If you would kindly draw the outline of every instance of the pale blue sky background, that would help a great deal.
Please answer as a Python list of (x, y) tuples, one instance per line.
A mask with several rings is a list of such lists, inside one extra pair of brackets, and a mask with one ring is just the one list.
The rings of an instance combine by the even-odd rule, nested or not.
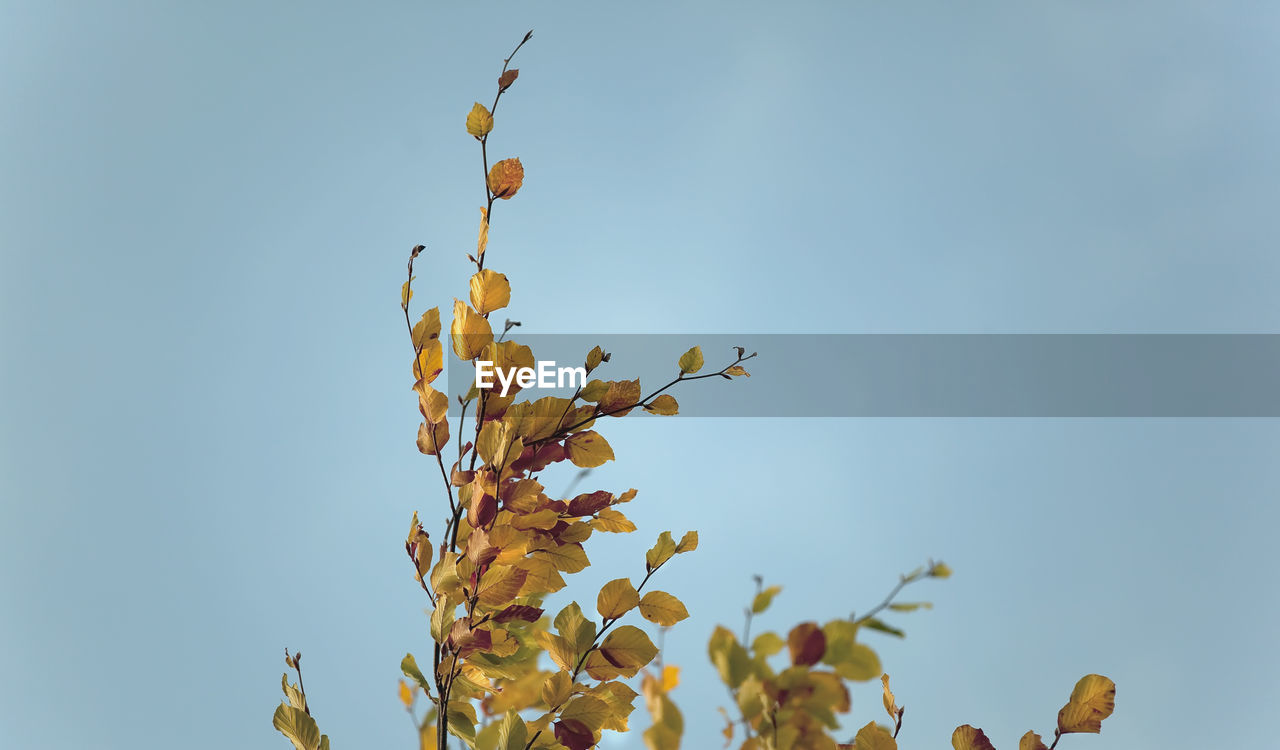
[[(461, 128), (473, 100), (489, 100), (501, 60), (527, 28), (536, 29), (492, 140), (495, 154), (524, 160), (526, 188), (496, 211), (489, 262), (514, 281), (512, 316), (537, 332), (1073, 332), (1279, 332), (1280, 10), (1263, 2), (854, 3), (578, 4), (0, 2), (0, 346), (0, 748), (288, 747), (270, 726), (286, 645), (303, 651), (308, 694), (336, 748), (416, 746), (394, 690), (404, 652), (429, 652), (421, 601), (401, 547), (412, 510), (441, 515), (432, 466), (418, 454), (398, 291), (408, 248), (427, 243), (417, 300), (445, 303), (462, 294), (482, 196), (475, 144)], [(661, 580), (694, 614), (667, 638), (667, 660), (682, 665), (688, 748), (718, 747), (720, 689), (704, 651), (715, 622), (738, 626), (754, 572), (786, 588), (758, 629), (838, 616), (876, 603), (899, 574), (934, 555), (957, 572), (908, 592), (936, 609), (898, 618), (909, 638), (875, 641), (906, 711), (903, 747), (945, 747), (956, 724), (978, 724), (1003, 749), (1030, 728), (1047, 735), (1076, 678), (1100, 671), (1118, 682), (1117, 710), (1099, 736), (1065, 737), (1060, 749), (1272, 746), (1277, 701), (1276, 494), (1280, 427), (1272, 420), (632, 420), (610, 425), (619, 460), (594, 477), (609, 488), (638, 487), (635, 536), (596, 541), (579, 590), (642, 569), (642, 554), (660, 530), (700, 529), (703, 547)], [(858, 688), (849, 731), (883, 715), (874, 684)]]

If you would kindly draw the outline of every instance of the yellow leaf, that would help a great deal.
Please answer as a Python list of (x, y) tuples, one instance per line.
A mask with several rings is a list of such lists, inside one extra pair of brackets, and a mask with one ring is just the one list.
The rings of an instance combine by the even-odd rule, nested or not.
[(411, 282), (417, 277), (411, 276), (410, 279), (402, 284), (402, 291), (401, 304), (402, 308), (407, 307), (409, 302), (412, 298)]
[(593, 696), (582, 695), (571, 698), (560, 714), (560, 720), (573, 719), (580, 721), (593, 731), (598, 731), (610, 713), (610, 707), (605, 701)]
[(885, 708), (891, 719), (896, 721), (898, 717), (897, 712), (898, 710), (894, 696), (890, 689), (890, 676), (886, 673), (882, 675), (883, 695), (883, 703)]
[(413, 373), (416, 380), (429, 384), (439, 376), (443, 369), (442, 343), (437, 339), (426, 342), (420, 349), (417, 358), (413, 364)]
[(625, 416), (641, 399), (641, 387), (639, 379), (627, 381), (610, 381), (606, 392), (598, 401), (598, 407), (603, 412), (618, 417)]
[(1103, 675), (1089, 674), (1078, 681), (1066, 706), (1060, 710), (1058, 717), (1058, 728), (1061, 733), (1099, 733), (1101, 722), (1114, 712), (1115, 683)]
[(455, 300), (453, 321), (451, 325), (451, 336), (454, 350), (459, 359), (466, 361), (473, 359), (483, 351), (485, 346), (491, 342), (493, 337), (489, 322), (460, 300)]
[(626, 677), (634, 677), (638, 670), (648, 664), (657, 654), (657, 649), (643, 631), (633, 626), (623, 625), (610, 632), (604, 639), (599, 648), (601, 655), (613, 666), (622, 671)]
[(491, 131), (494, 123), (493, 118), (489, 111), (481, 104), (476, 102), (466, 118), (466, 131), (478, 139), (483, 137)]
[(675, 553), (676, 545), (671, 535), (670, 531), (664, 531), (660, 535), (654, 547), (649, 550), (646, 554), (646, 563), (648, 571), (658, 568), (672, 557)]
[(667, 665), (663, 667), (661, 687), (663, 693), (668, 692), (678, 686), (679, 682), (679, 667), (672, 665)]
[(399, 697), (406, 708), (412, 707), (413, 701), (413, 695), (410, 687), (402, 678), (399, 682)]
[(472, 306), (483, 316), (508, 305), (510, 301), (510, 285), (506, 276), (489, 269), (485, 269), (472, 276), (470, 283), (470, 298)]
[(699, 346), (695, 346), (682, 355), (678, 361), (678, 365), (682, 374), (693, 374), (699, 371), (702, 367), (704, 363), (703, 355)]
[(1048, 750), (1039, 734), (1034, 732), (1029, 731), (1020, 739), (1019, 750)]
[(528, 576), (528, 570), (507, 566), (490, 568), (481, 579), (476, 589), (479, 602), (489, 607), (498, 607), (510, 603), (516, 596)]
[(521, 561), (520, 566), (530, 572), (520, 592), (520, 596), (532, 596), (557, 592), (567, 585), (553, 562), (545, 557), (532, 557)]
[(486, 208), (481, 207), (482, 218), (479, 230), (477, 249), (477, 258), (482, 259), (486, 250), (488, 237), (489, 225)]
[(656, 397), (651, 404), (645, 406), (646, 411), (660, 415), (676, 415), (678, 412), (678, 403), (674, 397), (666, 394), (663, 394)]
[(553, 564), (558, 571), (569, 573), (576, 573), (586, 568), (590, 564), (585, 552), (580, 544), (565, 544), (554, 548), (535, 552), (533, 556), (545, 559)]
[(667, 592), (659, 591), (649, 591), (639, 602), (640, 613), (645, 619), (665, 627), (670, 627), (689, 616), (688, 611), (680, 600)]
[(628, 578), (619, 578), (609, 582), (599, 591), (597, 603), (597, 610), (602, 617), (609, 619), (617, 619), (641, 603), (638, 593)]
[(940, 562), (933, 564), (929, 571), (929, 576), (940, 578), (947, 578), (951, 576), (952, 572), (950, 568), (945, 563)]
[(536, 642), (546, 651), (552, 659), (562, 670), (571, 671), (575, 669), (578, 656), (576, 652), (566, 639), (558, 635), (543, 631), (537, 631), (535, 635)]
[(565, 440), (565, 448), (571, 462), (581, 468), (592, 468), (597, 467), (614, 458), (612, 449), (604, 438), (594, 431), (589, 430), (574, 434)]
[(562, 705), (569, 698), (572, 685), (568, 672), (562, 671), (556, 673), (544, 683), (542, 691), (542, 698), (549, 708), (555, 708)]
[(873, 722), (869, 722), (857, 732), (853, 746), (853, 750), (897, 750), (896, 740), (892, 736), (884, 727)]
[(604, 361), (605, 353), (601, 347), (596, 346), (588, 353), (585, 364), (587, 370), (591, 371), (595, 369)]
[(429, 341), (438, 339), (441, 329), (441, 325), (438, 306), (425, 311), (419, 322), (415, 324), (412, 330), (412, 340), (415, 348), (420, 348), (426, 345)]
[(615, 533), (626, 533), (635, 531), (637, 527), (619, 511), (611, 508), (606, 508), (599, 511), (596, 516), (590, 522), (592, 527), (600, 531)]
[[(427, 421), (434, 424), (444, 421), (447, 417), (448, 399), (446, 394), (433, 388), (423, 382), (420, 387), (415, 387), (419, 394), (419, 402), (420, 410)], [(439, 347), (437, 341), (437, 352)]]
[(522, 185), (524, 174), (523, 166), (518, 158), (513, 158), (500, 161), (493, 165), (488, 174), (488, 186), (494, 198), (509, 199), (515, 195)]
[(750, 377), (750, 373), (745, 370), (744, 368), (739, 365), (733, 365), (726, 369), (725, 374), (732, 376), (743, 376)]
[(442, 448), (446, 447), (449, 439), (448, 421), (444, 420), (437, 423), (429, 424), (425, 422), (420, 423), (417, 439), (417, 446), (422, 453), (428, 455), (437, 455)]
[(996, 750), (982, 730), (966, 724), (957, 727), (952, 736), (952, 743), (954, 750)]

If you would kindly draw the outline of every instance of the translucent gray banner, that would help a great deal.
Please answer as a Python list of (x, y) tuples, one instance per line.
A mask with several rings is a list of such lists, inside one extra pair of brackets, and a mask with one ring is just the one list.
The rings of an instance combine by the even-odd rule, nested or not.
[[(640, 380), (644, 396), (657, 390), (678, 376), (677, 360), (689, 347), (700, 345), (706, 361), (699, 375), (714, 373), (735, 361), (737, 345), (759, 355), (741, 364), (752, 377), (712, 378), (678, 384), (665, 391), (678, 399), (680, 417), (1280, 417), (1280, 334), (1199, 334), (863, 335), (859, 334), (609, 335), (535, 335), (513, 336), (518, 344), (529, 346), (537, 362), (553, 363), (554, 369), (582, 366), (588, 351), (599, 344), (612, 358), (590, 375), (593, 380)], [(447, 383), (450, 396), (467, 392), (474, 382), (476, 370), (452, 356), (445, 330), (446, 374), (435, 385)], [(526, 388), (517, 396), (520, 400), (572, 395), (571, 382), (562, 387)]]

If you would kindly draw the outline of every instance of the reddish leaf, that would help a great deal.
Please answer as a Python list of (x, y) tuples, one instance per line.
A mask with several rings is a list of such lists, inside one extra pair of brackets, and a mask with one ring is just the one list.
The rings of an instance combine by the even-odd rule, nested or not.
[(569, 502), (567, 510), (569, 515), (578, 517), (592, 515), (603, 508), (608, 507), (613, 499), (611, 493), (604, 491), (598, 491), (579, 495)]
[(535, 622), (543, 615), (544, 609), (526, 605), (510, 605), (505, 608), (494, 616), (493, 620), (498, 623), (508, 622), (514, 620), (519, 620), (527, 622)]
[(788, 636), (788, 645), (793, 665), (800, 666), (808, 666), (818, 663), (826, 651), (826, 639), (821, 629), (813, 622), (802, 623), (791, 630)]
[(485, 493), (478, 500), (473, 497), (468, 510), (468, 520), (472, 527), (478, 529), (487, 527), (496, 517), (497, 509), (497, 499), (493, 496)]
[(554, 733), (557, 740), (571, 750), (587, 750), (595, 744), (595, 738), (590, 729), (581, 721), (574, 719), (566, 719), (555, 722)]

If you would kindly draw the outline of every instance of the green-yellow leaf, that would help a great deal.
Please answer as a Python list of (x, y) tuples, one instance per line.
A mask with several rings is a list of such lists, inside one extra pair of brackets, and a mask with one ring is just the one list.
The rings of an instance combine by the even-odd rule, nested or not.
[(699, 371), (702, 367), (704, 363), (703, 355), (699, 346), (695, 346), (682, 355), (677, 363), (682, 374), (693, 374)]
[(838, 675), (846, 679), (857, 681), (868, 681), (874, 679), (882, 673), (882, 667), (877, 654), (869, 647), (863, 644), (854, 642), (845, 646), (846, 651), (842, 654), (842, 658), (832, 665)]
[(476, 729), (474, 719), (461, 710), (461, 705), (451, 702), (449, 708), (447, 719), (447, 725), (450, 732), (461, 739), (471, 748), (475, 748)]
[(289, 704), (300, 709), (306, 710), (306, 705), (305, 696), (300, 689), (288, 683), (288, 673), (282, 673), (282, 689), (288, 699)]
[(402, 673), (406, 676), (414, 680), (419, 686), (428, 691), (430, 690), (428, 681), (417, 665), (414, 657), (411, 653), (406, 655), (402, 661), (401, 666)]
[(897, 750), (896, 740), (884, 727), (874, 722), (870, 722), (860, 729), (856, 735), (852, 750)]
[(675, 553), (680, 554), (691, 551), (696, 550), (699, 542), (698, 533), (695, 529), (685, 533), (681, 540), (676, 546)]
[(919, 609), (931, 609), (933, 605), (929, 602), (913, 602), (909, 603), (893, 603), (888, 605), (889, 610), (900, 612), (910, 612)]
[(527, 741), (527, 729), (523, 719), (513, 710), (507, 712), (499, 726), (498, 733), (498, 741), (495, 750), (523, 750)]
[(752, 652), (758, 657), (768, 657), (778, 653), (785, 647), (785, 643), (782, 638), (775, 633), (771, 632), (766, 632), (759, 635), (753, 640), (751, 648)]
[(760, 614), (766, 611), (771, 604), (774, 597), (782, 590), (780, 586), (770, 586), (757, 594), (754, 598), (752, 604), (752, 610), (753, 614)]
[(322, 738), (315, 720), (302, 709), (287, 704), (282, 702), (273, 715), (273, 726), (290, 740), (297, 750), (319, 750)]
[(687, 609), (679, 599), (669, 593), (655, 590), (646, 593), (639, 603), (639, 607), (641, 614), (644, 618), (661, 626), (668, 627), (672, 626), (689, 616)]
[[(602, 617), (615, 620), (642, 603), (638, 593), (628, 578), (620, 578), (608, 582), (599, 592), (597, 602), (597, 610)], [(644, 611), (642, 606), (642, 615)]]
[(717, 626), (708, 644), (708, 653), (712, 662), (717, 668), (722, 680), (730, 689), (737, 689), (747, 677), (750, 671), (751, 663), (746, 651), (738, 641), (732, 632), (722, 626)]
[(646, 411), (660, 415), (676, 415), (679, 409), (678, 404), (675, 398), (667, 394), (661, 394), (655, 398), (651, 404), (645, 406)]
[(595, 468), (614, 458), (614, 454), (608, 442), (600, 435), (594, 431), (589, 430), (571, 435), (565, 442), (565, 448), (571, 462), (580, 468)]

